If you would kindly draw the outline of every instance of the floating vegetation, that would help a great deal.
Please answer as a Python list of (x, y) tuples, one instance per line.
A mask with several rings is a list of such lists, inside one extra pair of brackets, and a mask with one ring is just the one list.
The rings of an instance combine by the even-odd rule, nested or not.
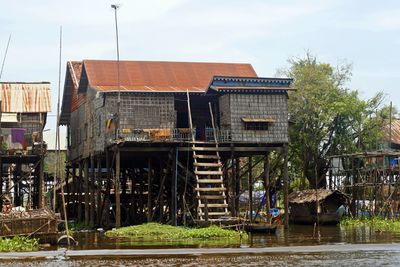
[(360, 217), (362, 218), (345, 218), (341, 220), (340, 225), (340, 226), (347, 227), (363, 227), (367, 226), (377, 231), (385, 232), (383, 231), (392, 232), (400, 232), (400, 220), (392, 219), (388, 219), (380, 217), (374, 217), (370, 218), (364, 217)]
[(106, 237), (121, 237), (144, 241), (174, 241), (197, 240), (201, 241), (208, 240), (218, 240), (216, 239), (228, 240), (234, 242), (239, 242), (243, 238), (247, 238), (247, 234), (240, 232), (215, 226), (211, 226), (204, 228), (190, 228), (166, 225), (155, 223), (146, 223), (146, 224), (124, 227), (106, 232)]
[(33, 251), (38, 250), (39, 246), (38, 239), (34, 238), (22, 237), (16, 236), (12, 238), (0, 238), (0, 251), (3, 252), (22, 252)]

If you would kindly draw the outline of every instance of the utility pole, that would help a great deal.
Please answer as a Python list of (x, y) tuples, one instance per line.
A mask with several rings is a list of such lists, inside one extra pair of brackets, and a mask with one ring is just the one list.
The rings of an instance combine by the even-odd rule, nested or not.
[[(120, 5), (112, 4), (110, 7), (114, 9), (115, 21), (116, 40), (117, 64), (117, 78), (118, 92), (117, 105), (117, 109), (116, 118), (117, 116), (116, 138), (118, 138), (120, 129), (120, 121), (121, 123), (120, 114), (120, 70), (119, 47), (118, 28), (117, 11)], [(115, 223), (115, 227), (118, 228), (121, 226), (121, 217), (120, 194), (120, 153), (119, 144), (116, 144), (115, 150), (116, 156), (116, 168), (115, 185), (115, 202), (116, 210)]]

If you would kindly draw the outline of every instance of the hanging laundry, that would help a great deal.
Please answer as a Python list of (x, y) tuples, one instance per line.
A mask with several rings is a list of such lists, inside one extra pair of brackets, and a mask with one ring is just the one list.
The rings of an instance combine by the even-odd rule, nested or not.
[(12, 143), (16, 143), (25, 144), (25, 129), (19, 128), (12, 128), (11, 131)]

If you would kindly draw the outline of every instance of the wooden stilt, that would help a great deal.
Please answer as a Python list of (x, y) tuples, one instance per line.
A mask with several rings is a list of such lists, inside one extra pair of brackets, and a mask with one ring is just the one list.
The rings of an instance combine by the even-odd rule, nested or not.
[(267, 222), (270, 223), (271, 223), (271, 217), (270, 212), (269, 212), (271, 207), (270, 202), (270, 167), (269, 152), (267, 152), (265, 157), (264, 168), (264, 184), (265, 192), (266, 208)]
[(153, 185), (152, 170), (152, 159), (150, 158), (148, 158), (148, 174), (147, 178), (148, 182), (148, 186), (147, 207), (147, 221), (150, 222), (152, 217), (152, 189)]
[(82, 205), (82, 194), (83, 186), (82, 188), (83, 174), (83, 165), (82, 161), (79, 161), (78, 166), (78, 184), (77, 182), (78, 188), (77, 196), (78, 200), (78, 219), (81, 223), (83, 218)]
[(76, 164), (74, 163), (72, 163), (72, 178), (73, 176), (72, 182), (73, 180), (72, 189), (72, 202), (74, 203), (73, 207), (72, 205), (73, 209), (74, 210), (69, 212), (73, 213), (75, 219), (79, 217), (78, 216), (76, 209), (76, 204), (78, 203), (77, 199), (78, 187), (78, 183), (76, 173)]
[(96, 219), (96, 225), (99, 226), (101, 225), (101, 185), (102, 185), (101, 180), (101, 156), (98, 156), (97, 159), (97, 166), (96, 177), (97, 183), (96, 198), (97, 202)]
[(235, 171), (235, 184), (236, 182), (235, 190), (236, 188), (235, 196), (235, 200), (236, 216), (239, 216), (240, 212), (239, 198), (240, 194), (241, 187), (240, 164), (240, 160), (239, 158), (235, 158), (235, 167), (234, 165)]
[(178, 151), (179, 150), (175, 149), (175, 158), (174, 158), (172, 167), (173, 169), (173, 173), (171, 185), (171, 205), (170, 209), (171, 213), (171, 224), (173, 225), (177, 225), (177, 184), (178, 172), (177, 168), (178, 164)]
[(288, 228), (289, 226), (289, 212), (288, 193), (288, 146), (286, 143), (283, 147), (284, 157), (283, 175), (284, 199), (285, 219), (285, 228)]
[(116, 209), (115, 220), (115, 227), (117, 228), (121, 227), (121, 211), (120, 192), (120, 151), (119, 146), (116, 146), (116, 152), (115, 150), (116, 156), (116, 163), (115, 170), (116, 168), (115, 183), (115, 205)]
[(96, 208), (95, 201), (95, 193), (96, 195), (95, 186), (95, 168), (94, 157), (92, 154), (90, 157), (90, 199), (90, 227), (94, 227), (95, 221), (95, 206)]
[(44, 166), (43, 151), (40, 153), (42, 154), (40, 160), (39, 168), (39, 172), (38, 191), (38, 202), (39, 200), (38, 207), (40, 208), (44, 208)]
[(230, 201), (231, 205), (231, 208), (232, 216), (236, 217), (237, 216), (236, 209), (236, 197), (237, 199), (236, 192), (236, 174), (235, 161), (234, 157), (233, 146), (231, 146), (232, 151), (231, 152), (230, 162), (231, 166), (231, 173), (230, 177), (231, 181), (231, 192), (232, 192)]
[(252, 196), (253, 190), (253, 185), (252, 168), (252, 157), (248, 157), (249, 164), (248, 165), (248, 182), (249, 200), (249, 210), (250, 222), (253, 222), (253, 194)]
[(84, 161), (84, 184), (85, 194), (84, 198), (85, 204), (84, 202), (85, 211), (85, 215), (84, 219), (85, 225), (89, 225), (90, 218), (89, 203), (89, 164), (89, 160), (87, 157)]
[[(70, 189), (71, 184), (69, 183), (70, 173), (70, 169), (71, 168), (67, 167), (65, 179), (66, 196), (66, 209), (67, 213), (69, 209), (69, 205), (71, 198), (70, 196), (71, 192), (71, 187)], [(67, 214), (67, 218), (69, 216), (68, 212)]]

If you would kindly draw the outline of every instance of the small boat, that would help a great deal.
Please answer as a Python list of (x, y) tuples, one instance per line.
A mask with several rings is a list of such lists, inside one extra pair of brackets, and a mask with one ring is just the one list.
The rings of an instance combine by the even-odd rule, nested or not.
[(245, 224), (244, 228), (246, 232), (255, 233), (275, 233), (277, 228), (277, 226), (276, 224), (258, 223), (247, 223), (249, 224)]

